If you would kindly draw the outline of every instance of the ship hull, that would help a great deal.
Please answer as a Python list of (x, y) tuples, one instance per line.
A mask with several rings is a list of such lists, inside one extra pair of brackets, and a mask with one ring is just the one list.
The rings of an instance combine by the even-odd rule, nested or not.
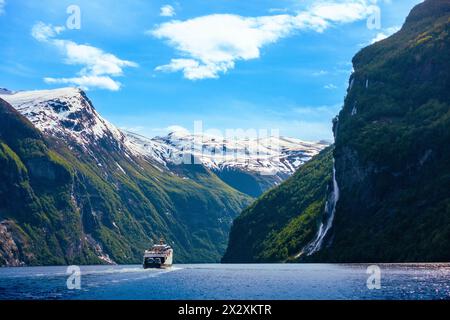
[(171, 251), (167, 254), (159, 254), (157, 255), (153, 254), (145, 255), (144, 257), (143, 264), (143, 268), (146, 269), (151, 269), (149, 268), (158, 269), (163, 269), (168, 268), (172, 266), (173, 256), (172, 251)]
[(159, 245), (154, 245), (151, 250), (146, 250), (144, 254), (143, 265), (143, 269), (151, 269), (149, 268), (157, 269), (161, 269), (168, 268), (172, 266), (173, 258), (173, 249), (169, 246), (162, 243)]
[(169, 265), (163, 264), (165, 265), (159, 264), (143, 264), (143, 268), (146, 269), (164, 269), (169, 268), (173, 265)]
[(171, 267), (173, 265), (170, 263), (168, 263), (169, 261), (163, 263), (155, 261), (152, 259), (144, 259), (143, 266), (144, 269), (163, 269)]

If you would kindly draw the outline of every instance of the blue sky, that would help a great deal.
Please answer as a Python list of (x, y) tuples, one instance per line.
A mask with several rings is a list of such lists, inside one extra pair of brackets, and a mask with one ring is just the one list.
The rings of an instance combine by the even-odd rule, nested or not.
[[(0, 0), (0, 86), (13, 90), (47, 89), (68, 86), (79, 86), (84, 88), (102, 116), (118, 126), (149, 136), (165, 134), (177, 125), (192, 130), (194, 121), (202, 121), (205, 129), (279, 129), (281, 134), (308, 140), (332, 139), (331, 120), (341, 107), (351, 71), (351, 58), (362, 48), (376, 39), (381, 39), (398, 29), (417, 0), (337, 0), (315, 1), (289, 0), (258, 0), (250, 1), (228, 0), (150, 1), (139, 0), (117, 1), (82, 1), (46, 0), (42, 1)], [(80, 29), (76, 26), (77, 18), (76, 11), (66, 9), (75, 4), (80, 10)]]

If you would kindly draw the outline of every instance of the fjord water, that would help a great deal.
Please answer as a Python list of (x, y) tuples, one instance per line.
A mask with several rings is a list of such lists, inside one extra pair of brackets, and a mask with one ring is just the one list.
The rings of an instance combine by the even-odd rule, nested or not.
[(143, 269), (139, 265), (116, 266), (81, 266), (81, 289), (70, 291), (67, 287), (67, 267), (41, 267), (7, 268), (0, 269), (0, 299), (221, 299), (339, 299), (450, 299), (450, 264), (380, 264), (381, 274), (381, 288), (369, 290), (367, 286), (367, 280), (370, 275), (366, 273), (368, 265), (358, 264), (347, 265), (331, 264), (250, 264), (242, 265), (199, 264), (195, 265), (178, 265), (166, 270)]

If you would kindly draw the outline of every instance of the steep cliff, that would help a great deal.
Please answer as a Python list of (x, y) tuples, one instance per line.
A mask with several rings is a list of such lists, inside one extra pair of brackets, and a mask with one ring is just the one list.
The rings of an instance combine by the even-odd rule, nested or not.
[[(383, 262), (450, 261), (450, 126), (450, 0), (427, 0), (415, 7), (399, 32), (362, 50), (353, 58), (354, 72), (351, 77), (344, 107), (334, 122), (335, 143), (332, 162), (328, 157), (317, 157), (309, 164), (325, 168), (323, 175), (310, 177), (302, 167), (289, 181), (265, 195), (237, 218), (234, 222), (226, 255), (223, 260), (227, 262), (293, 261), (320, 262)], [(279, 232), (284, 229), (291, 230), (292, 221), (311, 219), (310, 209), (303, 206), (318, 187), (328, 185), (327, 189), (321, 188), (314, 217), (309, 223), (301, 225), (293, 232)], [(298, 184), (306, 185), (306, 190), (294, 188)], [(330, 177), (334, 178), (330, 185)]]
[(336, 177), (340, 191), (340, 198), (337, 204), (335, 222), (326, 247), (313, 260), (354, 262), (361, 261), (450, 261), (450, 147), (450, 28), (450, 1), (428, 0), (414, 7), (401, 30), (389, 38), (366, 48), (356, 55), (353, 61), (355, 71), (351, 78), (347, 97), (336, 128), (336, 142), (335, 151)]

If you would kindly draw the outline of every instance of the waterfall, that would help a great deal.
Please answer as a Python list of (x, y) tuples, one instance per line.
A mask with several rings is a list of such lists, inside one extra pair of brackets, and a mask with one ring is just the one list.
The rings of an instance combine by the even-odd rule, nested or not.
[(353, 116), (357, 114), (357, 101), (355, 101), (353, 108), (351, 112), (351, 116)]
[(336, 209), (336, 205), (339, 199), (339, 189), (336, 178), (336, 172), (335, 165), (333, 162), (333, 191), (329, 194), (324, 210), (324, 214), (326, 221), (322, 222), (315, 238), (312, 242), (307, 245), (297, 257), (301, 256), (305, 253), (309, 256), (319, 251), (322, 247), (324, 239), (328, 232), (331, 228), (333, 224)]
[[(301, 250), (294, 258), (299, 258), (305, 254), (309, 256), (317, 252), (322, 249), (323, 242), (327, 234), (332, 227), (336, 210), (336, 206), (340, 196), (340, 192), (336, 177), (336, 170), (335, 159), (333, 159), (333, 187), (332, 191), (328, 193), (328, 195), (324, 210), (324, 218), (321, 223), (318, 231), (314, 239)], [(336, 141), (339, 122), (339, 117), (337, 116), (333, 121), (333, 131)]]

